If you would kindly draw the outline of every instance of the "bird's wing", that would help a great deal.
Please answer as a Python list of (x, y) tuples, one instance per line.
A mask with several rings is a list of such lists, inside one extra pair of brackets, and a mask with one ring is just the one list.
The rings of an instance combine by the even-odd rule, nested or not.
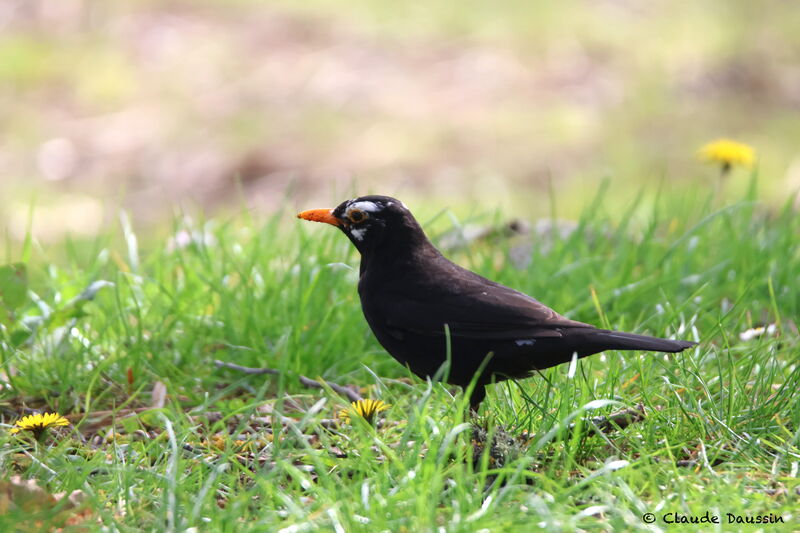
[(380, 312), (387, 327), (401, 335), (405, 332), (430, 335), (444, 335), (444, 324), (448, 326), (451, 337), (508, 340), (519, 340), (544, 337), (562, 337), (565, 330), (573, 328), (592, 328), (593, 326), (568, 319), (531, 297), (502, 285), (497, 284), (469, 272), (471, 276), (461, 277), (450, 283), (429, 286), (424, 290), (407, 291), (382, 298)]

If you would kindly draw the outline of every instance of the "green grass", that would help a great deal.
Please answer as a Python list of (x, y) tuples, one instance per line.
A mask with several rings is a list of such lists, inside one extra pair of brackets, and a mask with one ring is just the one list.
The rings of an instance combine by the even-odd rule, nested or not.
[[(726, 514), (782, 514), (786, 523), (765, 527), (769, 531), (796, 529), (800, 423), (798, 315), (800, 274), (800, 217), (790, 208), (775, 210), (760, 203), (755, 194), (718, 209), (704, 191), (693, 190), (645, 205), (631, 196), (628, 209), (607, 213), (602, 193), (585, 208), (576, 230), (566, 238), (538, 237), (522, 270), (507, 259), (519, 241), (480, 243), (451, 255), (460, 263), (530, 294), (575, 319), (626, 330), (702, 341), (698, 347), (678, 355), (610, 352), (580, 361), (572, 374), (567, 365), (544, 371), (543, 376), (494, 386), (477, 419), (466, 418), (461, 393), (413, 378), (375, 342), (361, 314), (356, 291), (358, 256), (341, 234), (325, 226), (301, 223), (286, 211), (262, 220), (245, 215), (199, 223), (177, 220), (171, 234), (192, 237), (184, 244), (139, 236), (126, 223), (91, 242), (68, 242), (46, 250), (31, 240), (19, 250), (8, 250), (8, 261), (27, 262), (29, 293), (17, 303), (5, 285), (3, 330), (1, 407), (6, 425), (33, 409), (69, 414), (74, 425), (34, 445), (0, 430), (0, 459), (6, 480), (18, 473), (52, 492), (82, 490), (87, 497), (90, 528), (114, 530), (280, 531), (529, 531), (540, 526), (556, 530), (695, 530), (698, 526), (670, 526), (662, 521), (665, 513), (722, 515), (724, 531), (748, 528), (725, 524)], [(377, 430), (356, 418), (351, 426), (322, 427), (347, 401), (332, 392), (302, 388), (299, 374), (362, 387), (364, 394), (392, 404)], [(589, 418), (642, 403), (648, 416), (626, 429), (599, 436), (585, 430)], [(34, 506), (0, 515), (2, 531), (27, 530), (53, 513)], [(451, 226), (433, 205), (412, 206), (435, 237)], [(214, 366), (214, 359), (281, 370), (280, 376), (248, 376)], [(501, 434), (494, 451), (474, 441), (471, 423)], [(777, 334), (743, 342), (739, 333), (767, 322), (777, 324)], [(153, 389), (158, 381), (167, 387), (164, 407), (154, 406)], [(100, 280), (110, 281), (89, 300), (83, 290)], [(657, 514), (654, 527), (641, 520), (648, 511)], [(491, 224), (505, 217), (484, 215), (476, 221)], [(233, 440), (250, 442), (243, 451)]]

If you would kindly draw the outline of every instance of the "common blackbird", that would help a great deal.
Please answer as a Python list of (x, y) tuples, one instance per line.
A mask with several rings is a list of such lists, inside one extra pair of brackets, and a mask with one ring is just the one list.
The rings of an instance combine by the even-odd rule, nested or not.
[(485, 397), (485, 387), (493, 381), (527, 377), (534, 371), (571, 361), (574, 356), (583, 357), (609, 349), (678, 352), (697, 344), (689, 341), (672, 340), (602, 329), (564, 317), (532, 297), (482, 277), (451, 262), (433, 246), (416, 220), (402, 202), (391, 197), (372, 195), (345, 201), (335, 208), (306, 210), (298, 214), (299, 218), (334, 225), (343, 231), (361, 254), (358, 289), (364, 315), (377, 340), (395, 359), (422, 378), (433, 377), (451, 354), (448, 383), (466, 387), (480, 370), (469, 402), (474, 411)]

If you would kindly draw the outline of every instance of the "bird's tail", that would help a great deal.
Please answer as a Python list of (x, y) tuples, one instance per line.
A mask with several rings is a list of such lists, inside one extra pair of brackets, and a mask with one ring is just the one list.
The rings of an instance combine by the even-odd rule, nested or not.
[(593, 341), (603, 346), (603, 349), (632, 350), (639, 350), (665, 352), (674, 353), (682, 351), (697, 344), (696, 342), (680, 340), (672, 340), (636, 334), (607, 330), (598, 330), (591, 336)]

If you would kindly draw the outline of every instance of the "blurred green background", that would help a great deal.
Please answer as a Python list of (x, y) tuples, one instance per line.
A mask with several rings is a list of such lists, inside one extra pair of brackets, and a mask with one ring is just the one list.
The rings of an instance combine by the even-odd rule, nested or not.
[[(608, 206), (632, 202), (640, 188), (650, 195), (711, 185), (720, 172), (695, 158), (700, 144), (726, 135), (756, 147), (762, 196), (777, 203), (800, 190), (800, 11), (795, 3), (775, 0), (686, 2), (613, 0), (530, 2), (319, 0), (292, 1), (218, 0), (3, 0), (0, 4), (0, 216), (4, 239), (21, 239), (30, 225), (29, 210), (34, 205), (33, 235), (42, 242), (100, 231), (124, 207), (138, 224), (159, 224), (179, 210), (249, 210), (269, 212), (286, 203), (290, 209), (330, 205), (355, 194), (380, 193), (400, 196), (410, 205), (424, 197), (437, 207), (503, 206), (511, 216), (534, 218), (550, 215), (550, 190), (562, 216), (574, 215), (603, 179), (609, 180)], [(746, 188), (750, 173), (740, 170), (728, 179), (726, 194)]]

